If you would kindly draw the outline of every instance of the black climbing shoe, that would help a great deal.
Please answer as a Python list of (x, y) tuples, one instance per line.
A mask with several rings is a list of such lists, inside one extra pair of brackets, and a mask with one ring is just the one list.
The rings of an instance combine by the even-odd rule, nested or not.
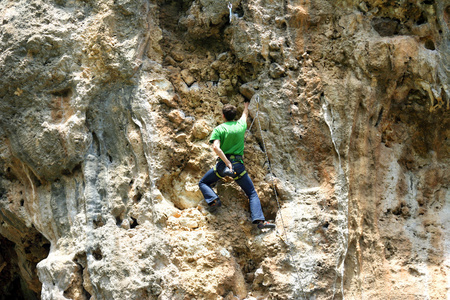
[(258, 228), (260, 229), (271, 228), (275, 228), (276, 226), (275, 224), (265, 221), (260, 221), (257, 225)]
[(222, 204), (220, 200), (220, 199), (216, 198), (218, 199), (216, 199), (212, 202), (208, 204), (208, 206), (207, 210), (212, 213), (216, 211), (218, 208), (222, 206)]

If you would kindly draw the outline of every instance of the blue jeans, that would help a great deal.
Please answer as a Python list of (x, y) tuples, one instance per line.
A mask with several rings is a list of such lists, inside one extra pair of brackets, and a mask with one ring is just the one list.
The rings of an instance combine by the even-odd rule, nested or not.
[[(253, 224), (260, 220), (264, 221), (265, 220), (261, 205), (260, 200), (257, 194), (252, 181), (247, 173), (235, 181), (243, 190), (249, 199), (251, 217)], [(212, 202), (219, 197), (213, 190), (211, 186), (217, 182), (220, 178), (216, 175), (213, 169), (210, 169), (202, 178), (199, 183), (199, 187), (205, 199), (208, 204)], [(241, 174), (245, 169), (245, 165), (239, 162), (233, 164), (233, 169), (237, 175)], [(219, 161), (216, 166), (216, 170), (217, 170), (220, 176), (222, 176), (222, 172), (225, 167), (225, 163), (223, 161)]]

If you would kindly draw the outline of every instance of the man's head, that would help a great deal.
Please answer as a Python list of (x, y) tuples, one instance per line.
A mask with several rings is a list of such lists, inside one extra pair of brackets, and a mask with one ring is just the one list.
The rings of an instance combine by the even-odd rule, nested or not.
[(228, 104), (227, 104), (223, 107), (222, 112), (224, 116), (227, 121), (233, 121), (236, 116), (237, 112), (237, 108), (235, 106)]

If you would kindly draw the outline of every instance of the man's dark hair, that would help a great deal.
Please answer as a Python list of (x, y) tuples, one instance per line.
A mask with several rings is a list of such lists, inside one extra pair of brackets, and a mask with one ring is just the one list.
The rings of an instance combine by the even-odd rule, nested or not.
[(234, 106), (230, 104), (227, 104), (223, 107), (222, 112), (225, 117), (227, 121), (233, 121), (236, 116), (237, 112), (237, 108)]

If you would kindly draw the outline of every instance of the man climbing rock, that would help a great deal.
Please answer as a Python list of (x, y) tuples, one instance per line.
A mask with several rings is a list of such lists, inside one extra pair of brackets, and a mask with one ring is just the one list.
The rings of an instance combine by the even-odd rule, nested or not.
[(274, 228), (275, 224), (265, 221), (260, 201), (253, 184), (246, 170), (243, 162), (244, 142), (245, 134), (247, 127), (247, 122), (249, 101), (244, 102), (244, 110), (241, 117), (238, 121), (234, 121), (237, 111), (236, 107), (228, 104), (223, 107), (222, 112), (225, 122), (214, 128), (210, 140), (214, 152), (219, 156), (217, 164), (205, 174), (199, 183), (200, 189), (208, 205), (208, 209), (211, 213), (215, 211), (222, 205), (218, 196), (213, 190), (211, 186), (220, 179), (226, 176), (231, 176), (244, 191), (249, 199), (250, 209), (252, 221), (259, 229), (268, 228)]

